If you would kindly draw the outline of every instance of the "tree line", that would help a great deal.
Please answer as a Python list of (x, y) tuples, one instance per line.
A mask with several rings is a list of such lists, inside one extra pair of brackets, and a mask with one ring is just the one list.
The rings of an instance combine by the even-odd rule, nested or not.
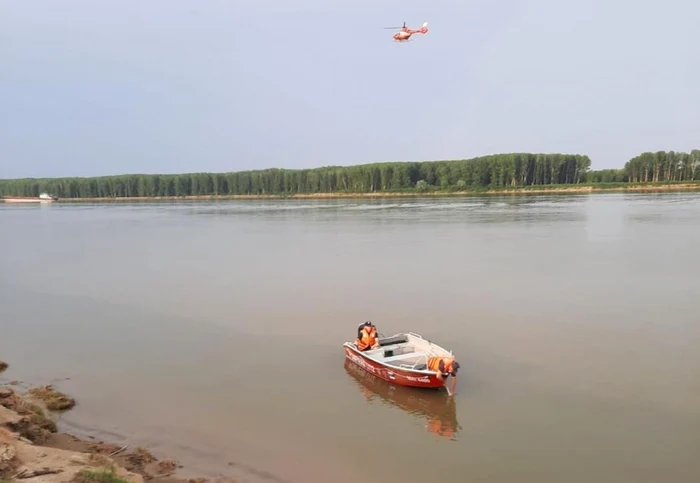
[(649, 152), (643, 153), (633, 158), (626, 163), (625, 170), (628, 181), (637, 183), (644, 182), (660, 182), (677, 181), (700, 180), (700, 150), (695, 149), (689, 153), (669, 151), (665, 152), (661, 151), (653, 153)]
[(147, 175), (141, 174), (83, 178), (60, 178), (0, 180), (0, 195), (33, 196), (46, 192), (62, 198), (85, 198), (228, 195), (283, 195), (325, 193), (360, 193), (458, 189), (496, 187), (511, 187), (553, 184), (572, 184), (582, 182), (590, 166), (590, 158), (580, 155), (519, 153), (487, 156), (466, 160), (419, 162), (388, 162), (344, 167), (332, 166), (309, 169), (271, 169), (225, 173), (199, 173), (168, 175)]
[(417, 162), (385, 162), (345, 167), (331, 166), (309, 169), (270, 169), (224, 173), (199, 173), (155, 175), (140, 174), (82, 178), (60, 178), (0, 180), (0, 196), (36, 196), (44, 192), (63, 198), (164, 197), (223, 195), (283, 195), (325, 193), (357, 193), (483, 189), (612, 182), (677, 181), (700, 179), (700, 151), (694, 150), (690, 154), (673, 152), (645, 153), (629, 161), (622, 170), (590, 171), (590, 158), (584, 155), (515, 153), (484, 156), (465, 160)]
[(695, 149), (689, 153), (672, 151), (645, 152), (629, 160), (622, 169), (608, 169), (588, 172), (588, 183), (649, 183), (695, 181), (700, 181), (700, 150)]

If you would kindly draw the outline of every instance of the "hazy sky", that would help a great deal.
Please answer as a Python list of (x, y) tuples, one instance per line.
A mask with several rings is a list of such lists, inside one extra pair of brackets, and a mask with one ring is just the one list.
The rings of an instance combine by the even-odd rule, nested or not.
[[(297, 168), (397, 160), (457, 159), (502, 152), (563, 152), (589, 154), (594, 168), (621, 167), (629, 158), (645, 150), (688, 150), (700, 147), (700, 3), (696, 0), (491, 0), (0, 0), (0, 178), (32, 176), (84, 176), (124, 173), (223, 171), (276, 167)], [(416, 27), (428, 20), (431, 33), (406, 44), (393, 43), (389, 27), (405, 22)]]

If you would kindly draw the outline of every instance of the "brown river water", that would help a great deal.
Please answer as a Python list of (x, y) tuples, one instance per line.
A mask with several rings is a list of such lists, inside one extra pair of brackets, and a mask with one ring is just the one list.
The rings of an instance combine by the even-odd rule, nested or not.
[[(345, 482), (652, 483), (700, 482), (700, 193), (663, 193), (360, 200), (315, 200), (104, 204), (0, 205), (0, 358), (12, 364), (0, 381), (15, 379), (31, 384), (52, 383), (77, 399), (78, 405), (60, 418), (60, 429), (124, 444), (142, 444), (187, 466), (185, 475), (228, 475), (258, 483)], [(345, 364), (342, 343), (353, 338), (358, 324), (371, 319), (385, 336), (412, 330), (454, 351), (462, 367), (455, 395), (393, 387)]]

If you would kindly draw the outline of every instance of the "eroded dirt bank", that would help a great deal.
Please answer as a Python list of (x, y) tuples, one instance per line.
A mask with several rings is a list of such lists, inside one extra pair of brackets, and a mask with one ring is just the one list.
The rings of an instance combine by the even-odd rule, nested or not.
[[(177, 473), (181, 466), (175, 461), (168, 459), (158, 459), (143, 447), (124, 447), (100, 441), (83, 440), (72, 435), (58, 432), (57, 427), (51, 416), (55, 412), (69, 410), (76, 404), (75, 400), (50, 386), (44, 386), (31, 389), (25, 393), (21, 393), (10, 384), (0, 384), (0, 483), (12, 482), (73, 483), (123, 483), (128, 482), (141, 483), (145, 481), (157, 483), (205, 483), (207, 479), (186, 479), (178, 477)], [(213, 481), (233, 483), (237, 480), (222, 477)], [(0, 360), (0, 374), (9, 366)]]

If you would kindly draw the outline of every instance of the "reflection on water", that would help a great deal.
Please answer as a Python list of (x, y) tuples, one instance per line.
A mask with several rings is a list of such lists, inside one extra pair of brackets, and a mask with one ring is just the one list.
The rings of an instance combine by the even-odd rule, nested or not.
[(432, 433), (449, 440), (456, 441), (458, 432), (462, 429), (457, 420), (456, 405), (454, 398), (448, 396), (445, 392), (427, 389), (403, 387), (391, 384), (364, 370), (345, 358), (345, 370), (357, 383), (358, 388), (368, 403), (380, 402), (389, 406), (403, 410), (417, 418), (421, 418), (427, 420), (426, 429)]
[(185, 215), (215, 217), (238, 217), (242, 219), (255, 219), (263, 214), (269, 219), (330, 221), (331, 220), (360, 220), (365, 222), (371, 219), (376, 223), (383, 223), (389, 221), (396, 223), (414, 223), (418, 221), (425, 223), (466, 220), (472, 223), (491, 224), (528, 223), (545, 221), (556, 222), (566, 221), (577, 222), (585, 220), (584, 201), (576, 197), (545, 197), (544, 199), (514, 198), (506, 196), (499, 196), (478, 200), (469, 198), (461, 200), (422, 199), (418, 201), (411, 199), (400, 200), (374, 199), (351, 201), (341, 199), (324, 202), (312, 202), (297, 200), (279, 200), (271, 203), (242, 201), (235, 203), (214, 202), (193, 206), (186, 206)]

